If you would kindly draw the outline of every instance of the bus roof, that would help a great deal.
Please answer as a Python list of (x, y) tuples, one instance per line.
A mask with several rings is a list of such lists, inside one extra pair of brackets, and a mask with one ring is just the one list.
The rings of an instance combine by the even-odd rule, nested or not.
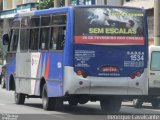
[(74, 6), (74, 8), (85, 7), (83, 8), (88, 7), (86, 8), (91, 7), (105, 7), (112, 8), (110, 7), (117, 8), (126, 8), (131, 9), (144, 10), (144, 8), (133, 7), (127, 6), (115, 6), (101, 5), (76, 5), (78, 6)]
[(57, 8), (52, 8), (40, 10), (31, 11), (18, 13), (14, 16), (17, 17), (33, 16), (35, 16), (49, 14), (53, 13), (51, 14), (56, 13), (60, 13), (68, 11), (71, 7), (61, 7)]
[(33, 16), (43, 15), (47, 14), (60, 13), (69, 11), (69, 9), (78, 8), (85, 8), (100, 7), (105, 7), (112, 8), (110, 7), (121, 8), (134, 9), (141, 10), (145, 11), (145, 9), (132, 7), (125, 7), (127, 6), (123, 7), (125, 6), (120, 7), (118, 6), (119, 7), (115, 6), (99, 5), (92, 5), (88, 6), (84, 5), (86, 6), (82, 5), (77, 5), (79, 6), (70, 6), (66, 7), (52, 8), (40, 10), (31, 11), (18, 13), (14, 16), (17, 17)]

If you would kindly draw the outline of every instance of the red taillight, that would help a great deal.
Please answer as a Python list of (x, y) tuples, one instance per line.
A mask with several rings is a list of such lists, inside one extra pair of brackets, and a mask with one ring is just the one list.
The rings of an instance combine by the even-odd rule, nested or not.
[(139, 70), (137, 73), (136, 71), (136, 76), (139, 77), (141, 76), (141, 72)]
[(119, 68), (115, 66), (103, 66), (97, 69), (100, 70), (104, 72), (119, 72)]
[(88, 75), (83, 71), (81, 70), (77, 70), (76, 73), (78, 76), (82, 76), (83, 78), (87, 78)]
[(139, 71), (132, 73), (130, 76), (131, 79), (133, 79), (137, 76), (138, 77), (140, 77), (142, 73)]
[(135, 74), (131, 74), (130, 77), (132, 79), (133, 79), (137, 76)]

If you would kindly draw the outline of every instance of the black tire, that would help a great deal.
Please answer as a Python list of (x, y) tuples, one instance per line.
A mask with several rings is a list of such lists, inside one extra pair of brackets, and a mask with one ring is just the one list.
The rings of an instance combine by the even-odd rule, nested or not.
[(24, 104), (26, 95), (22, 93), (16, 93), (16, 90), (15, 92), (15, 103), (20, 105)]
[(1, 85), (2, 89), (6, 88), (5, 80), (3, 76), (1, 80)]
[(133, 106), (136, 108), (141, 108), (143, 103), (143, 100), (139, 99), (133, 99)]
[(151, 103), (153, 108), (156, 109), (158, 109), (160, 104), (158, 100), (153, 100)]
[(47, 86), (46, 83), (43, 87), (42, 94), (42, 105), (44, 110), (54, 110), (55, 108), (56, 103), (56, 99), (54, 98), (50, 98), (49, 99), (47, 90)]
[(108, 114), (116, 114), (120, 111), (122, 100), (117, 98), (108, 98), (101, 100), (100, 103), (102, 111), (103, 111)]
[(78, 104), (78, 102), (76, 100), (72, 99), (68, 101), (69, 105), (72, 106), (77, 106)]

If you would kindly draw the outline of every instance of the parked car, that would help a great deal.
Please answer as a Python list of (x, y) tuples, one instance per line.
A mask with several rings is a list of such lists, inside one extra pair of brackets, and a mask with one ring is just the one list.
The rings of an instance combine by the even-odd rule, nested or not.
[(141, 108), (144, 101), (145, 102), (149, 102), (151, 103), (153, 108), (159, 108), (160, 106), (160, 46), (150, 46), (149, 49), (149, 58), (148, 75), (149, 75), (148, 78), (149, 82), (148, 89), (148, 95), (146, 96), (141, 96), (140, 98), (136, 99), (133, 100), (133, 103), (134, 107), (139, 108)]

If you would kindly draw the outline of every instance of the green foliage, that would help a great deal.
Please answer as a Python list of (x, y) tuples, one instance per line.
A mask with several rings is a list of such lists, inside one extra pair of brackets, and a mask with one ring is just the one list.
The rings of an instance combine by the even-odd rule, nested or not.
[(37, 3), (37, 9), (45, 9), (49, 8), (54, 7), (54, 0), (40, 0), (39, 3), (38, 5)]
[[(40, 0), (38, 4), (37, 5), (37, 9), (45, 9), (49, 8), (54, 7), (54, 0)], [(64, 6), (65, 4), (65, 0), (59, 0), (60, 4), (60, 6)]]

